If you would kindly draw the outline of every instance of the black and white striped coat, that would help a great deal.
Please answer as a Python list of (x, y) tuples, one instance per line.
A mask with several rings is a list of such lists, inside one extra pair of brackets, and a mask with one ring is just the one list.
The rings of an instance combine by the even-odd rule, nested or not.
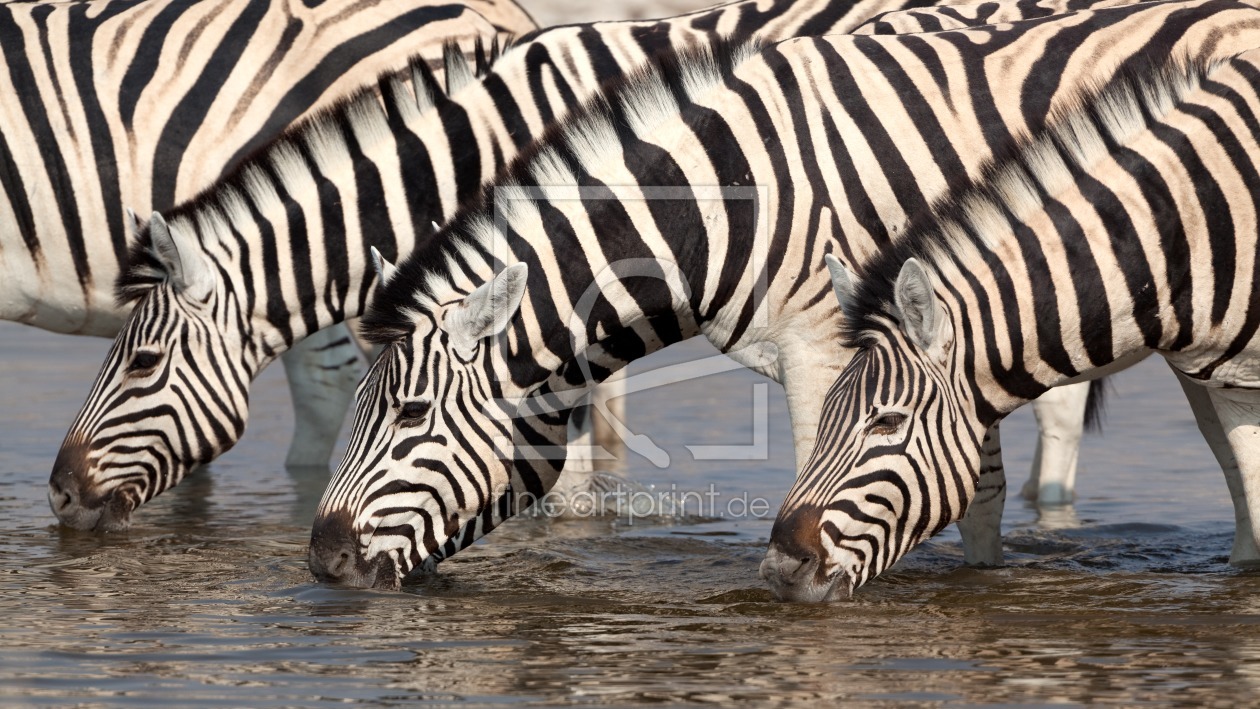
[[(511, 2), (448, 3), (443, 0), (411, 0), (374, 4), (335, 0), (311, 6), (298, 0), (100, 0), (90, 3), (0, 4), (0, 318), (59, 332), (113, 337), (129, 310), (114, 301), (114, 285), (127, 256), (125, 206), (138, 210), (166, 209), (197, 194), (296, 121), (421, 52), (437, 63), (445, 41), (490, 41), (501, 32), (521, 34), (534, 28), (528, 17)], [(289, 463), (326, 465), (359, 371), (356, 348), (342, 332), (329, 330), (292, 353), (284, 360), (295, 402), (296, 428)]]
[(126, 206), (144, 214), (188, 200), (275, 138), (289, 125), (406, 62), (420, 50), (436, 61), (444, 41), (492, 40), (498, 32), (521, 34), (534, 28), (527, 16), (512, 3), (472, 2), (460, 5), (430, 0), (358, 5), (340, 0), (310, 6), (297, 0), (101, 0), (89, 3), (0, 4), (0, 211), (0, 318), (59, 332), (113, 337), (128, 312), (114, 301), (114, 284), (126, 260)]
[(448, 68), (448, 86), (463, 88), (448, 100), (423, 66), (416, 67), (411, 84), (402, 74), (385, 78), (377, 94), (365, 92), (295, 132), (197, 200), (170, 211), (142, 234), (119, 291), (138, 306), (120, 335), (62, 449), (49, 486), (58, 518), (75, 527), (107, 529), (125, 526), (134, 508), (178, 482), (192, 466), (210, 461), (238, 441), (247, 421), (249, 384), (264, 365), (309, 334), (362, 312), (371, 288), (370, 246), (391, 257), (411, 251), (419, 235), (427, 235), (515, 154), (606, 81), (642, 64), (653, 53), (727, 33), (781, 38), (806, 33), (846, 31), (873, 14), (902, 6), (903, 0), (744, 1), (670, 19), (566, 26), (532, 35), (497, 62), (492, 73), (478, 83), (463, 63)]
[(361, 387), (350, 447), (321, 504), (312, 537), (311, 566), (319, 577), (360, 585), (396, 585), (406, 573), (457, 552), (521, 506), (545, 494), (554, 477), (567, 395), (640, 355), (700, 333), (720, 349), (784, 383), (795, 431), (818, 421), (823, 392), (853, 352), (834, 336), (843, 322), (823, 266), (826, 254), (862, 264), (898, 240), (908, 218), (982, 168), (987, 157), (1043, 124), (1053, 105), (1129, 64), (1167, 55), (1223, 52), (1255, 38), (1260, 12), (1239, 2), (1158, 3), (937, 34), (795, 39), (753, 54), (745, 50), (692, 57), (643, 76), (593, 104), (523, 158), (483, 198), (400, 264), (378, 295), (364, 325), (385, 350)]
[[(1098, 93), (1085, 92), (1051, 122), (919, 216), (905, 240), (859, 268), (857, 280), (837, 269), (837, 292), (849, 319), (844, 339), (858, 352), (829, 391), (818, 448), (780, 511), (763, 571), (780, 597), (798, 599), (843, 598), (964, 511), (973, 494), (981, 437), (988, 426), (1056, 383), (1099, 374), (1156, 351), (1175, 369), (1229, 480), (1238, 524), (1231, 561), (1248, 566), (1260, 562), (1253, 518), (1260, 513), (1260, 163), (1260, 50), (1231, 57), (1171, 54), (1149, 67), (1135, 66)], [(1260, 47), (1260, 33), (1252, 32), (1242, 46)]]

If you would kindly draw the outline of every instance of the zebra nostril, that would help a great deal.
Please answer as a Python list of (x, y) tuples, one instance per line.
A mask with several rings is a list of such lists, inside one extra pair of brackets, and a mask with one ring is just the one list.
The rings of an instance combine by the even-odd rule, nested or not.
[(818, 556), (811, 554), (809, 555), (799, 556), (794, 559), (797, 562), (794, 568), (787, 568), (786, 563), (781, 570), (781, 573), (785, 581), (792, 583), (799, 583), (813, 574), (817, 566)]
[(70, 513), (79, 506), (79, 498), (77, 480), (70, 470), (59, 470), (50, 477), (49, 484), (49, 503), (54, 513), (60, 518)]
[(334, 562), (329, 568), (328, 571), (332, 576), (339, 577), (343, 576), (346, 569), (350, 567), (352, 563), (352, 557), (350, 553), (346, 551), (342, 551)]
[(74, 502), (73, 496), (58, 488), (54, 488), (54, 493), (52, 497), (54, 512), (59, 513), (65, 512)]
[(760, 576), (775, 586), (793, 586), (809, 582), (819, 568), (819, 556), (815, 554), (803, 553), (799, 550), (783, 550), (772, 543), (760, 568)]

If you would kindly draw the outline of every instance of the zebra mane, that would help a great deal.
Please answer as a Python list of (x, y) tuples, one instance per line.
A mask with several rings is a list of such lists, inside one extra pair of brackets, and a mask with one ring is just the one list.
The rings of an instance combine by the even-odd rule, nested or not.
[(440, 298), (454, 290), (468, 293), (469, 274), (477, 274), (477, 264), (496, 264), (496, 254), (506, 254), (506, 236), (496, 225), (496, 215), (510, 234), (521, 221), (537, 223), (540, 215), (531, 195), (569, 195), (580, 183), (578, 178), (622, 153), (622, 137), (651, 140), (655, 130), (707, 91), (726, 82), (741, 63), (758, 53), (762, 45), (756, 40), (738, 43), (721, 40), (668, 51), (652, 58), (647, 65), (602, 85), (597, 93), (519, 154), (477, 198), (466, 205), (434, 236), (424, 241), (397, 265), (397, 270), (387, 283), (379, 285), (361, 322), (361, 333), (370, 343), (387, 344), (409, 335), (420, 314), (441, 307)]
[(1082, 174), (1164, 118), (1201, 85), (1222, 62), (1170, 58), (1164, 61), (1143, 61), (1124, 66), (1110, 81), (1084, 89), (1050, 116), (1041, 130), (1015, 141), (993, 156), (974, 179), (961, 182), (910, 221), (905, 234), (857, 269), (857, 285), (844, 307), (843, 339), (848, 347), (868, 345), (889, 320), (897, 320), (893, 289), (905, 261), (914, 257), (939, 275), (959, 250), (990, 250), (990, 233), (1009, 230), (1011, 224), (1023, 220), (1046, 206), (1046, 201), (1077, 181)]
[[(275, 198), (276, 185), (289, 189), (288, 175), (296, 176), (302, 170), (292, 171), (295, 161), (309, 160), (321, 164), (321, 147), (343, 152), (349, 135), (368, 137), (390, 129), (390, 122), (398, 117), (407, 122), (438, 108), (457, 92), (485, 76), (513, 43), (496, 38), (488, 45), (478, 38), (474, 47), (472, 65), (456, 42), (443, 44), (444, 85), (440, 84), (422, 55), (412, 55), (406, 69), (382, 73), (373, 84), (365, 85), (292, 125), (230, 169), (225, 176), (190, 200), (163, 212), (169, 222), (196, 233), (200, 239), (216, 227), (231, 224), (230, 215), (250, 215), (254, 204)], [(147, 225), (131, 238), (125, 265), (115, 282), (115, 301), (121, 308), (130, 305), (167, 279), (167, 274), (154, 252)]]

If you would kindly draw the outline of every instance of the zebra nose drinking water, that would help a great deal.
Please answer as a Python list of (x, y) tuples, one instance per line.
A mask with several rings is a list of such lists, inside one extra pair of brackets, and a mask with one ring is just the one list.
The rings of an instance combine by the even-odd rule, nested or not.
[(89, 467), (88, 458), (89, 448), (82, 444), (64, 445), (55, 462), (49, 485), (49, 504), (60, 520), (77, 529), (111, 531), (124, 527), (132, 506), (129, 496), (117, 493), (117, 487), (107, 491), (94, 491), (90, 483), (85, 477), (85, 472)]
[[(0, 4), (0, 40), (7, 68), (0, 82), (6, 108), (0, 124), (5, 219), (0, 220), (0, 319), (71, 334), (113, 337), (127, 321), (128, 304), (116, 300), (115, 283), (121, 272), (140, 265), (128, 260), (135, 233), (124, 206), (146, 213), (188, 200), (232, 171), (301, 116), (314, 114), (391, 67), (402, 67), (417, 53), (436, 63), (446, 42), (485, 40), (535, 29), (526, 12), (510, 2), (411, 0), (383, 3), (228, 0), (103, 0), (93, 3)], [(83, 464), (58, 465), (49, 481), (48, 498), (59, 519), (69, 526), (99, 530), (122, 528), (135, 507), (154, 496), (158, 481), (177, 483), (179, 476), (149, 446), (186, 448), (200, 444), (169, 437), (170, 428), (155, 435), (149, 421), (185, 404), (192, 408), (221, 394), (207, 381), (224, 369), (209, 361), (184, 381), (119, 377), (130, 395), (113, 399), (133, 404), (149, 396), (149, 403), (107, 412), (109, 405), (95, 407), (96, 424), (70, 435), (63, 459), (77, 458)], [(326, 466), (360, 368), (357, 351), (342, 328), (322, 330), (283, 354), (296, 422), (286, 464)], [(127, 428), (134, 439), (108, 452)], [(102, 387), (92, 394), (111, 397), (120, 387)], [(83, 456), (80, 449), (95, 443), (98, 449)], [(213, 423), (231, 431), (226, 416)], [(220, 431), (209, 424), (203, 439)]]
[(816, 532), (822, 513), (812, 508), (800, 508), (790, 517), (776, 520), (771, 537), (779, 541), (770, 547), (759, 568), (759, 576), (774, 588), (798, 588), (813, 590), (818, 597), (800, 599), (818, 601), (827, 600), (835, 588), (842, 587), (847, 592), (851, 586), (848, 582), (836, 583), (844, 580), (838, 575), (827, 576), (821, 562), (827, 555)]
[[(780, 355), (776, 365), (759, 371), (784, 383), (799, 462), (805, 462), (821, 416), (820, 392), (858, 348), (837, 341), (843, 313), (823, 296), (831, 289), (818, 265), (836, 253), (868, 258), (896, 242), (898, 225), (854, 215), (844, 179), (828, 179), (830, 172), (877, 177), (890, 212), (929, 200), (1024, 129), (987, 118), (988, 110), (960, 111), (951, 94), (927, 94), (900, 81), (907, 61), (926, 76), (936, 71), (900, 54), (904, 45), (937, 41), (950, 56), (949, 73), (982, 75), (987, 95), (1038, 97), (1011, 115), (1044, 117), (1051, 108), (1040, 97), (1107, 79), (1116, 65), (1137, 57), (1208, 53), (1201, 36), (1229, 27), (1241, 33), (1260, 21), (1253, 9), (1197, 2), (1193, 15), (1163, 4), (1106, 10), (1057, 23), (1036, 22), (1012, 29), (996, 47), (985, 30), (951, 32), (949, 39), (833, 36), (790, 40), (753, 53), (745, 48), (676, 55), (591, 102), (501, 174), (490, 198), (461, 213), (399, 263), (377, 290), (364, 321), (368, 339), (384, 349), (359, 395), (352, 441), (316, 515), (343, 513), (363, 522), (360, 554), (388, 554), (404, 574), (464, 548), (493, 525), (469, 526), (486, 516), (497, 523), (494, 506), (547, 493), (556, 480), (555, 461), (538, 451), (562, 450), (550, 432), (563, 430), (562, 397), (590, 383), (574, 363), (599, 358), (602, 376), (668, 344), (701, 334), (727, 353), (770, 342)], [(1121, 47), (1093, 72), (1032, 70), (1029, 74), (982, 70), (1019, 59), (1064, 33), (1092, 32)], [(950, 507), (951, 522), (984, 511), (983, 563), (1001, 563), (998, 527), (1006, 486), (1001, 466), (983, 465), (986, 435), (976, 435), (978, 478), (958, 482), (970, 505)], [(760, 202), (711, 191), (711, 183), (775, 185)], [(413, 421), (404, 408), (420, 398), (432, 403), (436, 417)], [(825, 165), (816, 179), (789, 180), (790, 165)], [(682, 197), (646, 198), (658, 185), (688, 184)], [(844, 76), (843, 91), (820, 98), (794, 87), (835, 85)], [(827, 120), (861, 107), (863, 120), (836, 128)], [(604, 315), (588, 318), (584, 294), (595, 293)], [(1144, 42), (1128, 42), (1140, 28), (1157, 26), (1160, 34)], [(772, 562), (766, 570), (794, 579), (800, 568)], [(835, 566), (859, 584), (852, 571), (859, 548)], [(774, 248), (762, 263), (760, 234), (773, 235)], [(588, 185), (598, 185), (597, 199), (575, 199)], [(854, 73), (853, 65), (868, 66), (879, 45), (879, 66)], [(889, 136), (916, 137), (893, 150)], [(932, 154), (931, 145), (950, 145), (947, 157)], [(895, 171), (882, 159), (899, 153)], [(873, 430), (898, 429), (891, 418)]]
[(358, 536), (348, 515), (331, 515), (321, 519), (313, 529), (308, 559), (309, 568), (316, 579), (322, 582), (339, 584), (361, 588), (392, 588), (398, 585), (397, 568), (391, 557), (384, 554), (377, 555), (370, 562), (358, 553)]
[[(1132, 66), (1103, 88), (1081, 94), (1075, 106), (921, 216), (901, 244), (866, 265), (858, 282), (842, 271), (832, 271), (836, 294), (847, 316), (844, 338), (859, 349), (826, 396), (818, 446), (785, 500), (771, 538), (772, 568), (802, 532), (786, 522), (803, 511), (823, 510), (811, 533), (831, 554), (821, 562), (866, 582), (964, 513), (976, 498), (983, 432), (1015, 409), (1063, 382), (1114, 372), (1155, 351), (1173, 368), (1225, 475), (1235, 507), (1236, 531), (1230, 562), (1255, 567), (1260, 543), (1254, 522), (1260, 515), (1260, 331), (1254, 275), (1260, 265), (1257, 235), (1260, 212), (1260, 135), (1254, 107), (1260, 103), (1260, 49), (1226, 59), (1215, 57)], [(826, 576), (770, 585), (781, 600), (813, 600), (834, 594)]]

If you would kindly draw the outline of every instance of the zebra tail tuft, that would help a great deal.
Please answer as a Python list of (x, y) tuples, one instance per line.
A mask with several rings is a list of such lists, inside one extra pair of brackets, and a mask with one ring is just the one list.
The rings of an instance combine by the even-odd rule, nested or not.
[(1091, 381), (1087, 398), (1084, 420), (1084, 425), (1087, 432), (1098, 434), (1102, 433), (1102, 424), (1105, 412), (1107, 391), (1112, 388), (1108, 378), (1099, 378)]

